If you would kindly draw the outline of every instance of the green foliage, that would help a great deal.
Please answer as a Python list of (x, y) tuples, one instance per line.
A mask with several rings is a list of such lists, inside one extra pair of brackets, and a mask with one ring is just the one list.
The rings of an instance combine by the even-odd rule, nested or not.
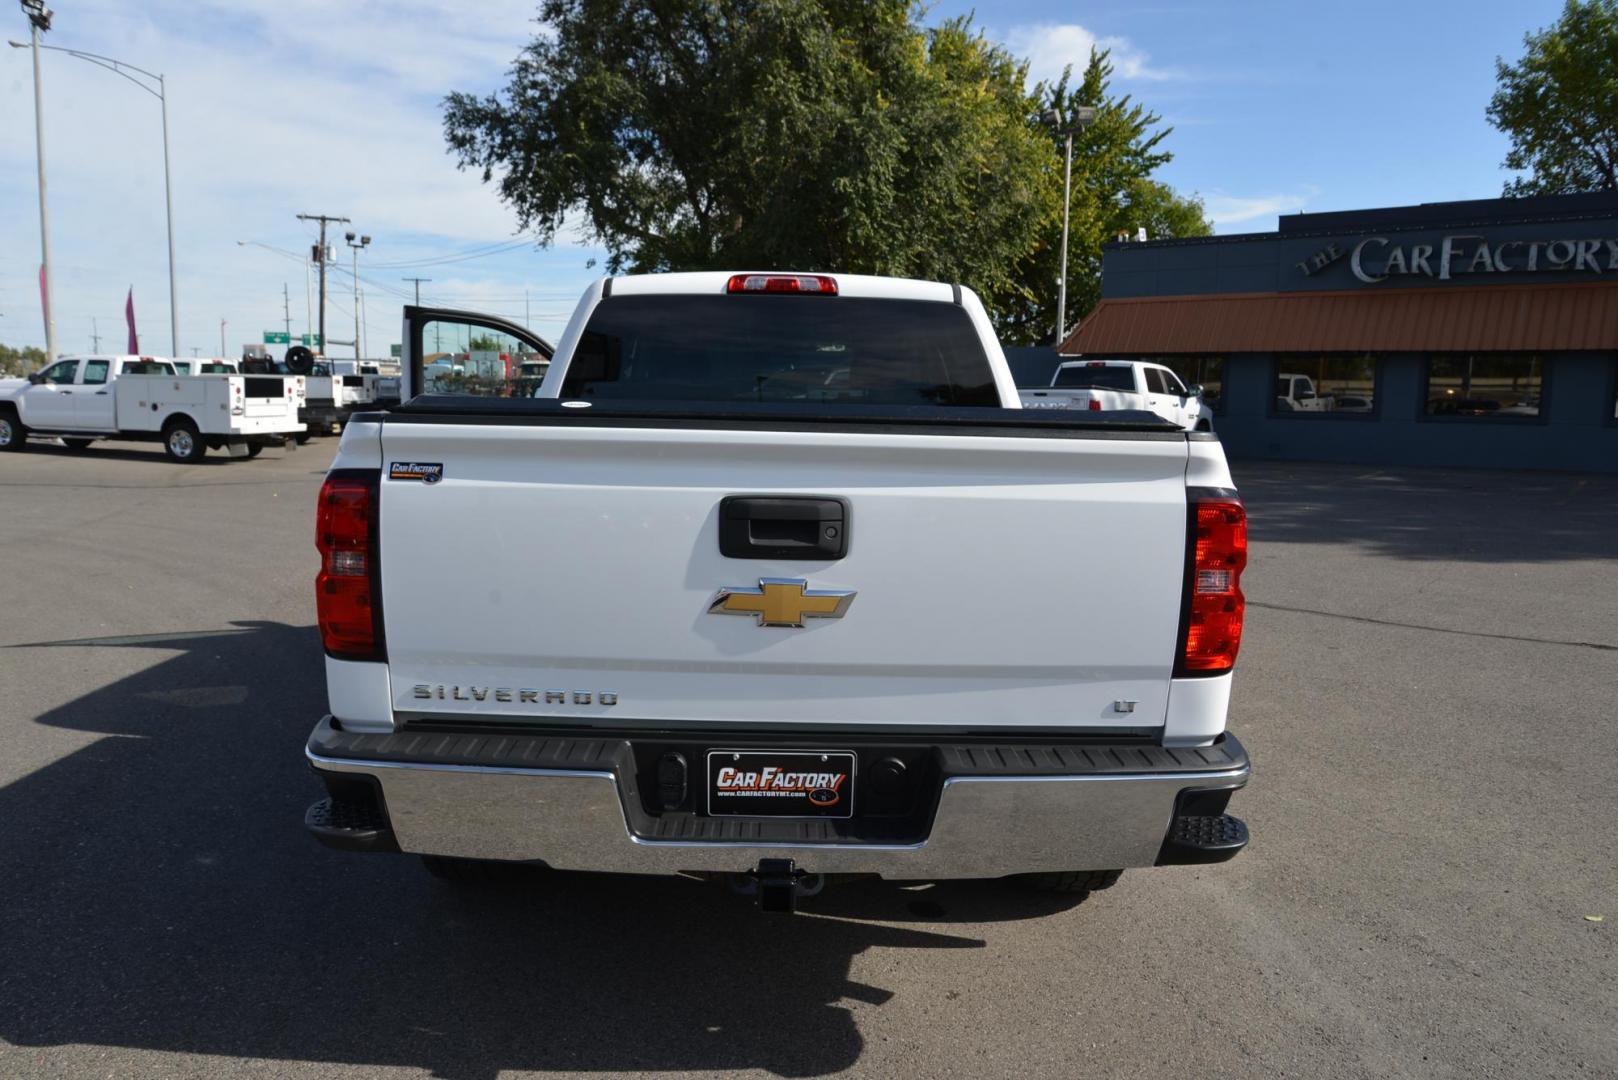
[[(1026, 65), (960, 18), (924, 28), (920, 4), (903, 0), (544, 0), (539, 15), (547, 30), (522, 50), (502, 91), (485, 97), (453, 92), (446, 100), (445, 134), (460, 167), (480, 169), (516, 213), (520, 226), (548, 244), (565, 222), (581, 224), (608, 252), (612, 272), (748, 268), (842, 271), (959, 281), (977, 291), (1002, 329), (1018, 340), (1054, 320), (1055, 249), (1060, 233), (1062, 162), (1040, 117), (1046, 90), (1025, 91)], [(1082, 296), (1094, 296), (1100, 239), (1121, 220), (1188, 230), (1201, 217), (1146, 177), (1168, 157), (1156, 147), (1165, 133), (1145, 133), (1157, 119), (1125, 100), (1115, 103), (1084, 146), (1098, 155), (1074, 170), (1117, 205), (1092, 212), (1071, 259)], [(1099, 101), (1105, 91), (1105, 55), (1091, 61), (1098, 80), (1084, 89)]]
[(467, 348), (469, 352), (477, 351), (494, 352), (503, 351), (503, 346), (500, 340), (491, 335), (474, 335), (469, 340)]
[[(1095, 121), (1074, 136), (1066, 317), (1070, 328), (1099, 301), (1102, 246), (1124, 234), (1132, 238), (1143, 228), (1150, 239), (1209, 235), (1213, 231), (1198, 197), (1182, 197), (1150, 175), (1173, 157), (1161, 145), (1172, 129), (1158, 127), (1161, 118), (1127, 96), (1117, 97), (1110, 92), (1111, 65), (1107, 51), (1095, 50), (1078, 84), (1073, 86), (1070, 68), (1055, 83), (1036, 86), (1037, 115), (1054, 110), (1063, 127), (1079, 107), (1096, 108)], [(1044, 341), (1054, 338), (1057, 303), (1055, 284), (1060, 276), (1060, 221), (1055, 230), (1024, 264), (1020, 275), (1029, 285), (1025, 302), (1004, 314), (1000, 329), (1006, 341)], [(1054, 152), (1064, 154), (1064, 137), (1046, 128)]]
[(18, 348), (0, 345), (0, 377), (17, 377), (25, 375), (43, 367), (46, 359), (44, 350), (36, 347), (28, 347)]
[(1486, 111), (1490, 122), (1512, 139), (1503, 167), (1530, 174), (1507, 182), (1506, 195), (1554, 194), (1618, 189), (1618, 0), (1569, 0), (1555, 25), (1524, 37), (1525, 53), (1515, 65), (1496, 58), (1497, 88)]

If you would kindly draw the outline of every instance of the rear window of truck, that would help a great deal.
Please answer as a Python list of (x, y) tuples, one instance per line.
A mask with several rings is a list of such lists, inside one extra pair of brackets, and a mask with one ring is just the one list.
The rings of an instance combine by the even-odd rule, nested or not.
[(1136, 390), (1133, 369), (1127, 366), (1086, 366), (1067, 368), (1058, 372), (1054, 388), (1085, 388), (1114, 390), (1132, 392)]
[(562, 392), (565, 398), (742, 402), (817, 402), (888, 405), (1000, 406), (989, 361), (966, 311), (957, 305), (939, 302), (839, 297), (666, 295), (609, 297), (592, 314), (570, 364)]

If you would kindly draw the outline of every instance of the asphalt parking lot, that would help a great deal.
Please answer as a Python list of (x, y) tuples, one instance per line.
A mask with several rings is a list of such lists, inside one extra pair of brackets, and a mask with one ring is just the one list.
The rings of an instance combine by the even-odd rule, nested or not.
[(1247, 629), (1231, 722), (1254, 756), (1255, 781), (1232, 805), (1253, 827), (1252, 848), (1228, 866), (1137, 871), (1077, 908), (976, 883), (909, 890), (875, 883), (829, 890), (793, 919), (760, 916), (723, 890), (682, 880), (542, 876), (523, 889), (464, 893), (432, 880), (410, 858), (343, 856), (305, 838), (300, 817), (319, 789), (301, 761), (302, 743), (325, 702), (312, 600), (314, 496), (335, 441), (247, 461), (171, 466), (154, 445), (106, 444), (78, 456), (44, 447), (0, 461), (0, 1040), (0, 1076), (429, 1076), (467, 1080), (556, 1071), (905, 1075), (1592, 1077), (1618, 1074), (1618, 801), (1613, 776), (1618, 647), (1618, 481), (1571, 476), (1237, 464), (1254, 523)]

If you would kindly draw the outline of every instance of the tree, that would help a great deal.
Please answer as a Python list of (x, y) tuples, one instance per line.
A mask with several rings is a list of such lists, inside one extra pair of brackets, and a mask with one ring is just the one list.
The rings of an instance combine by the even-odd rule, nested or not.
[(11, 377), (22, 376), (43, 367), (46, 359), (45, 352), (41, 349), (33, 346), (18, 348), (0, 345), (0, 377)]
[[(1056, 257), (1060, 228), (1062, 162), (1040, 117), (1048, 90), (1025, 90), (1026, 65), (960, 18), (927, 29), (916, 0), (545, 0), (539, 13), (546, 28), (519, 55), (502, 90), (489, 96), (452, 93), (445, 99), (445, 135), (460, 167), (479, 169), (515, 212), (520, 227), (548, 244), (565, 221), (579, 222), (607, 251), (611, 272), (745, 268), (843, 271), (959, 281), (978, 292), (999, 327), (1013, 340), (1032, 340), (1054, 322)], [(1190, 230), (1201, 214), (1146, 177), (1169, 156), (1155, 147), (1168, 132), (1148, 133), (1157, 116), (1106, 95), (1107, 64), (1103, 53), (1092, 57), (1080, 103), (1106, 105), (1103, 117), (1076, 149), (1075, 170), (1088, 190), (1110, 192), (1074, 206), (1087, 220), (1072, 244), (1073, 311), (1096, 292), (1100, 241), (1125, 222)]]
[(1505, 195), (1553, 194), (1618, 189), (1618, 0), (1568, 0), (1559, 20), (1549, 28), (1524, 36), (1525, 54), (1515, 65), (1496, 59), (1497, 88), (1486, 111), (1490, 122), (1509, 137), (1512, 144), (1502, 167), (1529, 174), (1506, 182)]
[[(1053, 111), (1065, 122), (1080, 106), (1096, 108), (1095, 121), (1074, 137), (1066, 315), (1071, 329), (1077, 318), (1093, 309), (1100, 298), (1102, 246), (1123, 234), (1132, 238), (1143, 228), (1150, 239), (1209, 235), (1212, 231), (1199, 198), (1178, 196), (1169, 186), (1150, 177), (1173, 157), (1161, 145), (1173, 129), (1159, 126), (1161, 117), (1125, 96), (1114, 97), (1109, 87), (1113, 68), (1107, 50), (1092, 50), (1082, 78), (1073, 86), (1070, 68), (1054, 83), (1037, 86), (1038, 114)], [(1027, 260), (1019, 273), (1029, 284), (1026, 303), (1005, 313), (1000, 331), (1007, 340), (1053, 341), (1057, 303), (1055, 284), (1060, 276), (1060, 223), (1056, 230)], [(1064, 152), (1064, 137), (1047, 126), (1046, 133), (1058, 155)]]

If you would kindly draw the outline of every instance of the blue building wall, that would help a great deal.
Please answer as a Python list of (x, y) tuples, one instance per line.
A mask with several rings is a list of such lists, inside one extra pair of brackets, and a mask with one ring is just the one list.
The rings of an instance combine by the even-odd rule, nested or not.
[(1461, 418), (1425, 416), (1425, 353), (1384, 354), (1379, 365), (1375, 412), (1368, 414), (1275, 414), (1274, 357), (1257, 353), (1230, 357), (1225, 365), (1222, 412), (1214, 426), (1232, 459), (1308, 460), (1387, 465), (1406, 464), (1618, 473), (1618, 425), (1613, 418), (1618, 367), (1614, 354), (1566, 353), (1549, 356), (1542, 414), (1539, 418)]

